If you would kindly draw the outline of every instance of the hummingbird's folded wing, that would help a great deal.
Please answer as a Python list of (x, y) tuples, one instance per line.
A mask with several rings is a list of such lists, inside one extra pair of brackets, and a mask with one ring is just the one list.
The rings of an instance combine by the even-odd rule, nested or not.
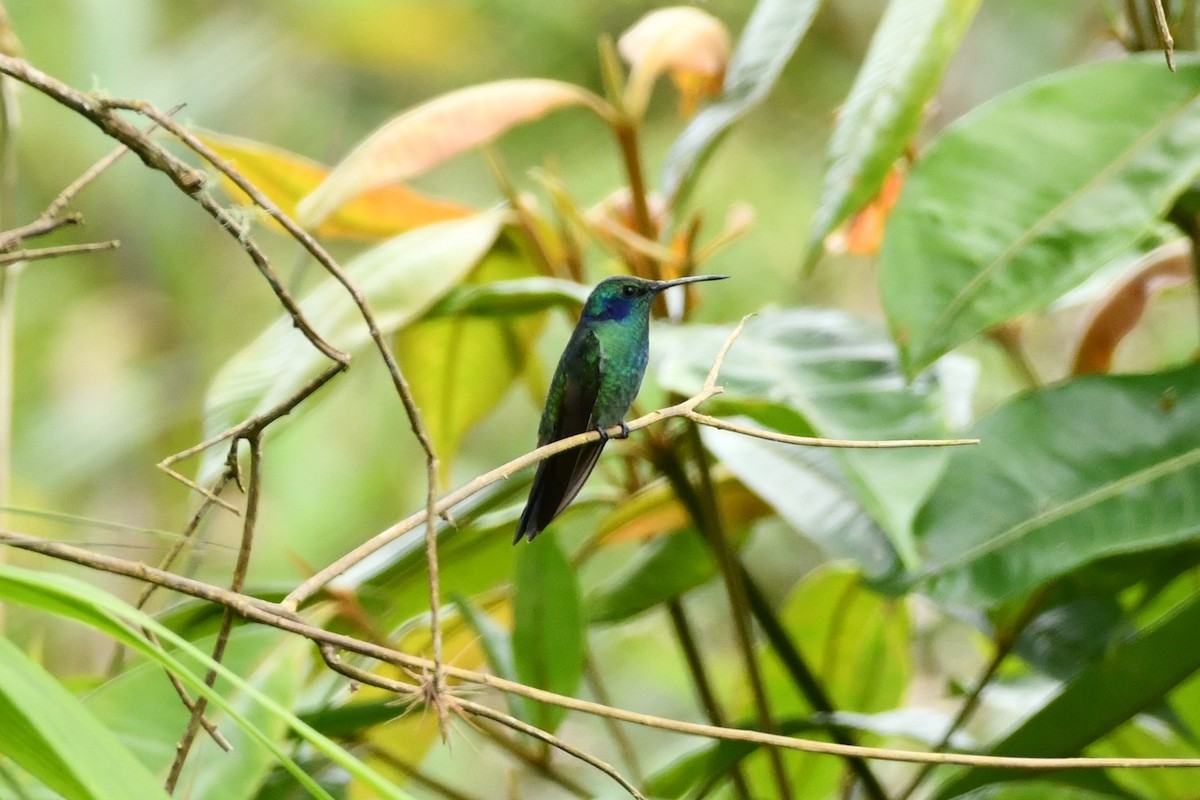
[[(573, 501), (594, 468), (606, 442), (598, 441), (551, 456), (539, 463), (529, 497), (514, 539), (514, 543), (526, 536), (531, 540)], [(589, 332), (578, 343), (569, 367), (560, 366), (561, 374), (555, 376), (561, 387), (556, 406), (555, 415), (543, 444), (595, 429), (594, 411), (600, 388), (604, 353), (596, 336)]]

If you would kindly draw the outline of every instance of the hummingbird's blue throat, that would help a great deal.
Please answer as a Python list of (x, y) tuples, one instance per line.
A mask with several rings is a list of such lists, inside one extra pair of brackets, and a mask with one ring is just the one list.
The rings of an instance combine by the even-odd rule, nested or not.
[(634, 299), (612, 298), (602, 306), (597, 314), (583, 314), (587, 320), (597, 322), (610, 320), (621, 321), (628, 317), (634, 305)]

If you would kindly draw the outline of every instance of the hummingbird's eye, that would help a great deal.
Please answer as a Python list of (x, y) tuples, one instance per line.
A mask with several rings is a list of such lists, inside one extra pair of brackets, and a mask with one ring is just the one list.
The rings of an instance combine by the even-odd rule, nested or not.
[(628, 297), (634, 297), (637, 293), (637, 288), (633, 285), (625, 285), (622, 289), (623, 296)]

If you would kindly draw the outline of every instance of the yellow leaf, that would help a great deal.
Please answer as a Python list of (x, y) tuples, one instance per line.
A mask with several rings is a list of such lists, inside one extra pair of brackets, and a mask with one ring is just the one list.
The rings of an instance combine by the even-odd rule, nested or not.
[(490, 141), (516, 125), (534, 120), (557, 108), (573, 105), (586, 105), (598, 110), (604, 102), (584, 89), (564, 82), (544, 79), (518, 79), (487, 83), (451, 92), (420, 105), (394, 118), (375, 131), (335, 167), (325, 182), (300, 202), (298, 209), (302, 222), (310, 226), (318, 224), (347, 202), (376, 187), (409, 179), (467, 150)]
[[(469, 216), (475, 212), (467, 207), (453, 202), (423, 196), (399, 184), (392, 184), (366, 193), (341, 208), (313, 231), (316, 236), (332, 238), (389, 238), (405, 231), (435, 223)], [(295, 218), (297, 203), (325, 180), (330, 171), (325, 166), (285, 150), (251, 140), (203, 132), (197, 136), (218, 155), (226, 160), (288, 215)], [(254, 205), (249, 197), (222, 174), (222, 187), (236, 201), (245, 205)]]
[(626, 94), (626, 104), (635, 116), (640, 116), (647, 104), (654, 82), (663, 71), (669, 72), (681, 98), (681, 111), (686, 117), (692, 114), (698, 101), (720, 92), (731, 51), (730, 34), (722, 22), (706, 12), (693, 7), (671, 7), (649, 12), (623, 34), (618, 43), (619, 53), (633, 67)]
[[(666, 481), (660, 480), (648, 486), (620, 504), (601, 522), (594, 546), (605, 546), (631, 541), (645, 541), (675, 532), (692, 525), (691, 517)], [(755, 520), (773, 513), (770, 507), (735, 478), (724, 465), (716, 465), (712, 471), (712, 477), (724, 523), (732, 530), (741, 528)]]

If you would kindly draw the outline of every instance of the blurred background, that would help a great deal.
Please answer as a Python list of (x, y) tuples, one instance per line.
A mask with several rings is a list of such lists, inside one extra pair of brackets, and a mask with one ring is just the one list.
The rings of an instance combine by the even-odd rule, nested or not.
[[(201, 440), (200, 411), (206, 387), (221, 365), (280, 314), (277, 301), (241, 250), (167, 180), (128, 157), (77, 201), (87, 227), (59, 232), (45, 244), (117, 238), (117, 251), (29, 264), (20, 282), (10, 526), (49, 538), (109, 546), (150, 563), (163, 544), (145, 529), (181, 530), (195, 503), (187, 490), (154, 468), (156, 462)], [(596, 38), (619, 34), (657, 4), (627, 0), (577, 0), (563, 4), (506, 0), (7, 0), (13, 26), (31, 63), (75, 87), (170, 107), (186, 102), (178, 118), (199, 127), (273, 144), (326, 163), (335, 163), (362, 137), (408, 106), (465, 85), (507, 77), (553, 77), (600, 91)], [(800, 262), (819, 189), (829, 126), (853, 79), (885, 3), (872, 0), (830, 0), (770, 98), (728, 137), (702, 178), (695, 201), (715, 231), (734, 200), (751, 204), (757, 219), (751, 231), (704, 267), (735, 278), (704, 296), (698, 318), (726, 323), (767, 304), (830, 306), (880, 319), (873, 258), (826, 256), (811, 278), (801, 279)], [(267, 491), (250, 583), (290, 583), (415, 509), (424, 491), (423, 465), (386, 375), (370, 355), (362, 355), (315, 409), (268, 440)], [(924, 138), (998, 93), (1037, 76), (1103, 56), (1111, 48), (1105, 4), (1063, 0), (1006, 0), (983, 5), (949, 70)], [(30, 219), (113, 144), (73, 114), (26, 90), (20, 100), (17, 207), (6, 212), (6, 228)], [(616, 148), (594, 117), (566, 110), (507, 135), (497, 148), (524, 189), (537, 190), (524, 176), (538, 165), (555, 164), (573, 195), (585, 207), (601, 201), (623, 180)], [(499, 409), (469, 435), (450, 479), (453, 485), (530, 449), (542, 400), (519, 381)], [(1182, 325), (1195, 325), (1190, 298), (1168, 295), (1119, 355), (1125, 367), (1173, 362), (1194, 338), (1175, 335)], [(13, 609), (8, 624), (17, 641), (36, 641), (59, 673), (90, 672), (106, 664), (112, 644), (99, 638), (86, 647), (75, 628), (58, 630)], [(485, 209), (502, 198), (481, 156), (470, 153), (415, 182), (423, 190)], [(1030, 354), (1047, 378), (1062, 377), (1068, 365), (1060, 345), (1079, 323), (1069, 308), (1039, 320), (1030, 333)], [(663, 81), (655, 95), (644, 139), (647, 174), (656, 182), (662, 156), (683, 125), (673, 94)], [(224, 581), (232, 564), (238, 526), (218, 515), (188, 568), (201, 576)], [(976, 410), (983, 411), (1020, 385), (1001, 355), (985, 343), (966, 348), (983, 365)], [(291, 240), (261, 228), (256, 235), (292, 287), (310, 286), (316, 273)], [(613, 671), (617, 692), (636, 685), (639, 654), (652, 658), (654, 622), (626, 627), (610, 645), (625, 652), (629, 668)], [(715, 0), (697, 4), (724, 21), (736, 37), (753, 5), (741, 0)], [(559, 314), (546, 329), (540, 345), (549, 371), (573, 321)], [(141, 529), (135, 533), (20, 510), (66, 514)], [(682, 672), (667, 704), (689, 702), (690, 689)], [(131, 597), (136, 587), (92, 573), (87, 576)], [(8, 554), (15, 562), (68, 571), (35, 556)], [(588, 265), (593, 282), (613, 269), (598, 258)], [(334, 254), (350, 257), (361, 246), (337, 242)], [(717, 642), (730, 633), (719, 623), (704, 633)]]

